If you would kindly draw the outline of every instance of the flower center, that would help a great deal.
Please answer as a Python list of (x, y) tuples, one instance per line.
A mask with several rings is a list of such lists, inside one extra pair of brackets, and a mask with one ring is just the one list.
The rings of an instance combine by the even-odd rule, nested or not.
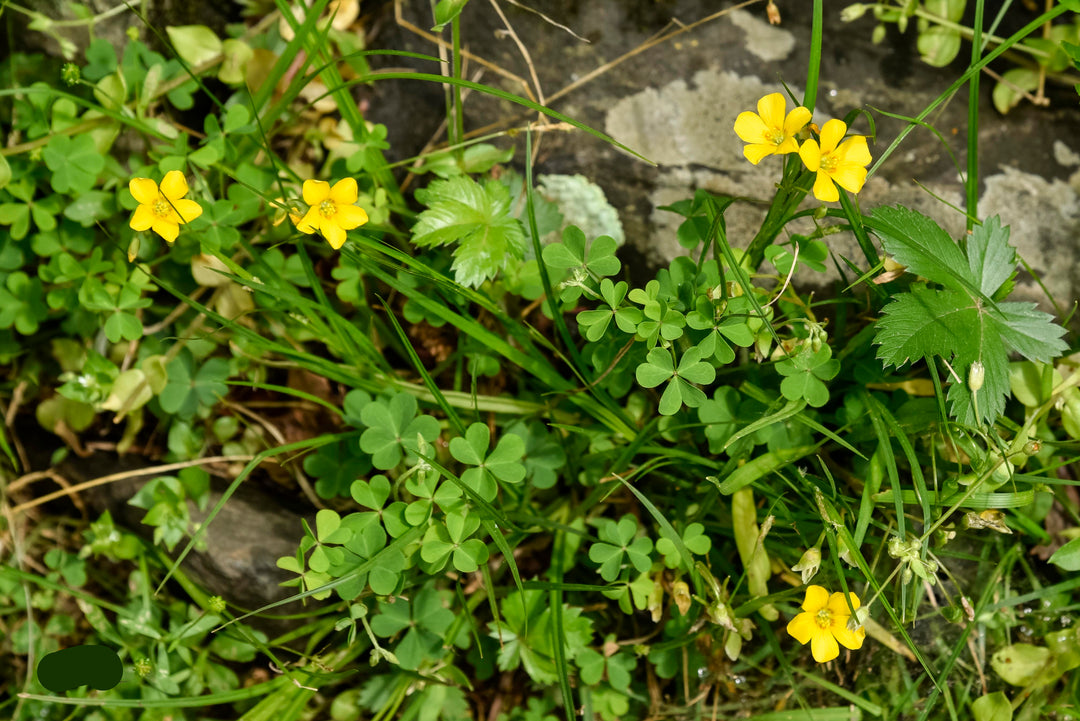
[(817, 626), (822, 629), (829, 629), (832, 625), (832, 614), (828, 608), (822, 608), (815, 614), (814, 619)]
[(329, 199), (322, 202), (319, 207), (319, 211), (323, 217), (328, 218), (332, 217), (337, 211), (336, 205)]
[(765, 134), (767, 142), (778, 146), (783, 143), (786, 138), (785, 134), (781, 128), (773, 128), (768, 130), (767, 130)]
[(159, 198), (152, 204), (152, 212), (157, 216), (163, 218), (167, 217), (171, 208), (170, 204), (163, 198), (159, 196)]
[(821, 170), (827, 173), (831, 173), (835, 172), (839, 164), (839, 160), (835, 157), (831, 155), (823, 155), (820, 160), (820, 170)]

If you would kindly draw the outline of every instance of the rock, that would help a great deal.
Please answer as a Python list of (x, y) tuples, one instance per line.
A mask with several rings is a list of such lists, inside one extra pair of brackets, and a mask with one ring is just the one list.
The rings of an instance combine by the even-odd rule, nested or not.
[[(249, 611), (288, 597), (298, 591), (295, 587), (283, 587), (278, 584), (296, 577), (276, 566), (277, 557), (294, 555), (303, 532), (301, 521), (304, 515), (259, 489), (251, 479), (239, 487), (205, 531), (207, 551), (192, 551), (182, 565), (183, 571), (211, 594), (221, 596), (229, 603)], [(137, 491), (157, 473), (99, 486), (83, 496), (98, 515), (108, 509), (116, 522), (150, 541), (153, 535), (153, 528), (140, 522), (147, 512), (127, 502)], [(144, 460), (98, 452), (85, 459), (67, 459), (57, 470), (75, 484), (115, 473), (153, 467)], [(210, 499), (204, 512), (189, 501), (192, 524), (204, 522), (228, 485), (212, 476)], [(278, 633), (299, 624), (266, 618), (254, 618), (246, 622), (269, 632)], [(302, 612), (305, 607), (295, 602), (266, 612), (271, 616)], [(177, 557), (187, 541), (186, 537), (176, 548), (173, 557)], [(305, 516), (313, 527), (315, 517), (312, 511)]]

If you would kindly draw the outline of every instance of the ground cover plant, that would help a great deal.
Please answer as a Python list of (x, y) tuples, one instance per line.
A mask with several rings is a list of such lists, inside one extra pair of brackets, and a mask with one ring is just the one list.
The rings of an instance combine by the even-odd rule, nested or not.
[[(744, 142), (746, 162), (776, 169), (775, 193), (754, 237), (729, 237), (724, 213), (747, 200), (703, 191), (670, 206), (685, 253), (637, 284), (620, 258), (620, 238), (584, 231), (534, 174), (533, 153), (543, 122), (475, 138), (464, 124), (464, 92), (491, 94), (633, 155), (636, 150), (540, 103), (462, 77), (461, 0), (435, 3), (430, 24), (448, 40), (449, 57), (365, 49), (349, 31), (356, 3), (250, 3), (251, 17), (222, 36), (202, 25), (153, 27), (135, 6), (122, 8), (141, 26), (119, 50), (100, 38), (64, 63), (16, 52), (2, 63), (0, 170), (0, 511), (0, 715), (17, 719), (594, 719), (1066, 719), (1078, 714), (1080, 522), (1074, 453), (1080, 436), (1080, 375), (1067, 302), (1055, 316), (1013, 296), (1021, 260), (1001, 219), (977, 217), (980, 70), (1021, 44), (1077, 65), (1077, 5), (1056, 3), (1007, 38), (982, 34), (1005, 15), (975, 0), (970, 64), (891, 144), (875, 143), (875, 113), (854, 107), (843, 119), (816, 117), (824, 2), (815, 0), (803, 96), (779, 83), (725, 128)], [(281, 485), (299, 509), (292, 552), (275, 559), (291, 595), (304, 603), (285, 632), (263, 625), (286, 601), (253, 610), (201, 588), (182, 560), (217, 551), (206, 534), (243, 484)], [(968, 234), (954, 239), (932, 219), (901, 205), (864, 207), (861, 188), (943, 101), (968, 86), (965, 187)], [(446, 86), (446, 143), (400, 167), (387, 162), (387, 128), (367, 121), (351, 93), (362, 84), (406, 80)], [(81, 501), (96, 488), (134, 475), (144, 537)], [(80, 676), (49, 654), (83, 645), (111, 649), (124, 667), (118, 681)], [(150, 467), (72, 485), (61, 470), (103, 452), (150, 459)], [(955, 2), (872, 6), (882, 23), (917, 17), (956, 33)], [(821, 302), (799, 289), (794, 273), (830, 263), (846, 282), (835, 299)], [(56, 21), (8, 1), (1, 9), (61, 38)], [(862, 257), (830, 253), (830, 235), (853, 233)], [(390, 54), (412, 70), (372, 71), (373, 55)], [(183, 121), (197, 101), (209, 108), (200, 129)], [(100, 17), (77, 5), (75, 23), (92, 31)], [(593, 199), (599, 190), (587, 181), (569, 193)]]

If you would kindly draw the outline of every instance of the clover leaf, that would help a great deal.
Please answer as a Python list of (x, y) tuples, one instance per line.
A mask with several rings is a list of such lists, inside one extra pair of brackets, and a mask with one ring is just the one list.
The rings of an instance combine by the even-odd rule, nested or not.
[(54, 192), (76, 195), (91, 190), (98, 175), (105, 168), (105, 159), (97, 149), (90, 134), (82, 134), (77, 136), (57, 135), (52, 138), (42, 151), (42, 156), (52, 173), (50, 182)]
[(489, 454), (490, 432), (487, 425), (482, 423), (473, 423), (466, 431), (465, 438), (457, 437), (450, 441), (449, 448), (452, 456), (460, 462), (475, 467), (465, 470), (461, 475), (461, 480), (487, 502), (494, 500), (498, 491), (498, 482), (516, 484), (521, 482), (526, 474), (526, 467), (520, 462), (525, 450), (525, 443), (519, 435), (505, 434), (498, 442), (494, 450)]
[(364, 407), (361, 413), (361, 420), (368, 428), (361, 437), (360, 446), (363, 451), (372, 455), (373, 466), (381, 470), (394, 469), (401, 461), (404, 453), (410, 462), (415, 460), (418, 435), (428, 442), (434, 442), (440, 433), (438, 420), (426, 415), (415, 417), (417, 409), (417, 400), (408, 393), (398, 393), (387, 402), (380, 400), (373, 401)]
[[(704, 532), (704, 526), (699, 523), (690, 523), (682, 534), (682, 542), (689, 552), (696, 555), (704, 555), (708, 553), (711, 547), (711, 539)], [(661, 537), (656, 544), (656, 548), (664, 557), (664, 562), (667, 567), (673, 569), (683, 565), (682, 558), (674, 542), (666, 530), (661, 529)], [(688, 571), (684, 566), (683, 570)]]
[(726, 364), (734, 360), (735, 354), (728, 344), (729, 340), (742, 348), (753, 345), (754, 337), (747, 325), (744, 314), (750, 312), (749, 302), (745, 297), (733, 298), (722, 312), (715, 302), (704, 296), (699, 296), (696, 302), (695, 309), (686, 316), (687, 325), (695, 330), (708, 332), (697, 345), (705, 358), (714, 357), (719, 363)]
[(806, 346), (792, 359), (781, 361), (776, 364), (777, 371), (785, 377), (781, 384), (781, 393), (789, 400), (804, 400), (813, 407), (821, 407), (829, 400), (829, 393), (824, 381), (831, 380), (841, 370), (839, 361), (832, 359), (830, 346), (824, 345), (816, 353)]
[(434, 524), (428, 528), (420, 547), (420, 557), (432, 567), (425, 572), (432, 574), (440, 572), (448, 559), (452, 557), (453, 566), (458, 571), (465, 573), (475, 572), (481, 563), (486, 562), (489, 555), (487, 547), (481, 540), (471, 537), (480, 526), (480, 518), (463, 512), (446, 513), (444, 524)]
[[(606, 670), (609, 682), (612, 687), (623, 692), (628, 690), (631, 679), (631, 672), (636, 666), (636, 660), (631, 654), (624, 652), (618, 652), (608, 655), (604, 655), (592, 649), (587, 648), (580, 653), (575, 661), (581, 672), (581, 681), (590, 686), (595, 686), (602, 680)], [(614, 635), (609, 635), (605, 640), (605, 654), (607, 654), (609, 648), (618, 648)]]
[(324, 445), (304, 459), (303, 468), (306, 473), (316, 478), (315, 489), (318, 496), (324, 499), (330, 499), (349, 495), (351, 485), (358, 478), (366, 475), (372, 469), (371, 458), (361, 454), (355, 440)]
[(636, 371), (636, 380), (644, 388), (653, 388), (668, 381), (659, 403), (659, 412), (663, 415), (673, 415), (684, 405), (695, 408), (706, 400), (705, 393), (691, 383), (708, 384), (715, 380), (715, 369), (709, 364), (701, 360), (702, 352), (697, 348), (690, 348), (683, 355), (676, 370), (671, 352), (656, 347), (647, 354), (646, 362), (639, 365)]
[(36, 332), (41, 322), (47, 318), (48, 311), (44, 301), (43, 287), (39, 278), (31, 278), (25, 273), (18, 271), (7, 276), (3, 286), (0, 286), (0, 329), (15, 328), (20, 334), (30, 335)]
[(561, 444), (555, 436), (547, 431), (542, 423), (535, 421), (529, 422), (519, 421), (506, 428), (506, 432), (520, 436), (525, 444), (523, 460), (529, 478), (535, 488), (544, 489), (553, 487), (557, 479), (557, 472), (566, 464), (566, 455)]
[(594, 343), (605, 335), (612, 319), (618, 328), (626, 333), (636, 333), (638, 325), (643, 317), (640, 310), (632, 307), (620, 307), (627, 294), (628, 284), (624, 281), (620, 281), (616, 284), (604, 277), (600, 285), (600, 293), (608, 308), (580, 312), (577, 317), (579, 325), (586, 329), (586, 338)]
[(616, 256), (617, 244), (614, 239), (606, 235), (597, 237), (592, 242), (586, 254), (586, 235), (577, 227), (572, 225), (564, 229), (561, 242), (552, 243), (543, 249), (543, 260), (547, 265), (557, 269), (581, 269), (594, 278), (617, 275), (622, 265)]
[(393, 651), (403, 669), (416, 671), (424, 661), (436, 660), (443, 655), (443, 635), (454, 621), (454, 613), (444, 607), (442, 595), (429, 585), (421, 589), (411, 601), (399, 597), (391, 603), (378, 602), (379, 613), (371, 619), (370, 625), (374, 634), (381, 637), (390, 637), (408, 629)]
[(640, 574), (651, 568), (652, 561), (650, 554), (653, 548), (653, 542), (645, 536), (632, 541), (638, 530), (636, 518), (628, 514), (617, 522), (604, 518), (598, 534), (603, 542), (593, 544), (590, 548), (589, 558), (600, 565), (600, 575), (605, 581), (612, 582), (617, 579), (624, 565), (624, 555)]
[(191, 419), (200, 407), (211, 407), (222, 397), (226, 395), (228, 388), (225, 382), (230, 375), (229, 362), (221, 358), (211, 358), (193, 376), (192, 371), (193, 362), (190, 353), (183, 352), (168, 364), (168, 382), (159, 397), (162, 409), (183, 419)]
[(385, 508), (383, 507), (390, 494), (390, 482), (386, 477), (380, 474), (372, 477), (369, 481), (358, 480), (353, 482), (350, 489), (351, 497), (361, 506), (372, 509), (373, 513), (363, 513), (357, 514), (363, 518), (377, 517), (381, 519), (388, 533), (396, 538), (412, 527), (405, 517), (406, 504), (400, 501), (396, 501)]

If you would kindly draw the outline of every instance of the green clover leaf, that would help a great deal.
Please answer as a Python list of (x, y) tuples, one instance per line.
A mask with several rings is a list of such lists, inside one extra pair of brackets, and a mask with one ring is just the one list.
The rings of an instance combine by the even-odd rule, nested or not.
[(577, 317), (579, 325), (586, 329), (586, 338), (593, 342), (600, 340), (606, 333), (611, 321), (614, 320), (618, 328), (625, 333), (636, 333), (638, 325), (643, 319), (641, 311), (632, 307), (621, 307), (623, 301), (626, 297), (628, 286), (625, 281), (620, 281), (616, 284), (604, 277), (600, 285), (600, 293), (608, 308), (580, 312)]
[(372, 468), (371, 460), (367, 455), (362, 455), (355, 441), (341, 441), (325, 445), (303, 459), (303, 468), (305, 472), (316, 479), (315, 490), (320, 498), (330, 499), (349, 495), (351, 485), (358, 478), (366, 475)]
[[(704, 555), (708, 553), (711, 547), (711, 539), (704, 534), (704, 526), (699, 523), (691, 523), (686, 528), (682, 535), (683, 544), (691, 554)], [(661, 537), (656, 544), (656, 548), (664, 557), (664, 562), (667, 567), (673, 569), (683, 565), (681, 556), (674, 542), (666, 530), (661, 529)], [(684, 566), (683, 571), (689, 571)]]
[(75, 136), (57, 135), (52, 138), (42, 151), (42, 156), (52, 173), (50, 180), (53, 190), (58, 193), (78, 195), (92, 189), (98, 175), (104, 169), (105, 160), (96, 147), (92, 137), (88, 133)]
[(632, 541), (637, 532), (637, 521), (632, 515), (626, 515), (617, 522), (606, 518), (598, 531), (602, 542), (593, 544), (590, 548), (589, 559), (600, 565), (600, 575), (605, 581), (612, 582), (617, 579), (622, 568), (624, 555), (640, 574), (651, 568), (652, 560), (650, 555), (653, 548), (652, 540), (644, 536)]
[(444, 607), (442, 596), (429, 585), (419, 591), (411, 601), (401, 598), (395, 599), (393, 603), (378, 602), (379, 613), (371, 619), (370, 625), (374, 634), (381, 637), (391, 637), (406, 629), (406, 633), (395, 648), (394, 653), (403, 669), (416, 671), (424, 661), (436, 660), (444, 654), (442, 636), (454, 621), (454, 613)]
[(229, 391), (225, 382), (230, 374), (229, 362), (221, 358), (211, 358), (192, 376), (193, 362), (189, 353), (182, 352), (179, 356), (173, 359), (168, 366), (168, 382), (159, 397), (162, 409), (185, 420), (193, 417), (200, 407), (211, 407)]
[(398, 393), (387, 402), (377, 400), (365, 405), (361, 413), (361, 420), (368, 428), (361, 437), (360, 446), (363, 451), (372, 455), (373, 466), (381, 470), (395, 469), (405, 455), (409, 462), (414, 462), (416, 457), (418, 433), (426, 442), (433, 443), (440, 433), (438, 420), (426, 415), (415, 417), (417, 409), (417, 400), (408, 393)]
[(523, 460), (529, 478), (535, 488), (543, 489), (550, 488), (555, 484), (559, 470), (565, 465), (567, 459), (562, 445), (554, 435), (548, 432), (542, 423), (535, 421), (529, 422), (519, 421), (506, 428), (506, 432), (521, 437), (525, 445)]
[(41, 322), (47, 318), (48, 310), (45, 304), (42, 283), (38, 278), (31, 278), (25, 273), (18, 271), (7, 276), (3, 286), (0, 286), (0, 330), (14, 327), (19, 334), (30, 335), (36, 332)]
[(498, 490), (498, 481), (514, 484), (520, 483), (526, 475), (526, 467), (520, 462), (525, 450), (525, 443), (519, 435), (505, 434), (498, 442), (494, 450), (489, 455), (490, 432), (487, 425), (482, 423), (473, 423), (467, 430), (464, 438), (458, 437), (451, 440), (449, 447), (452, 456), (461, 463), (476, 467), (465, 470), (461, 475), (461, 480), (485, 500), (490, 502), (496, 497)]
[(776, 364), (777, 371), (785, 377), (781, 384), (781, 392), (785, 398), (795, 401), (805, 399), (808, 404), (814, 407), (821, 407), (829, 400), (829, 393), (824, 381), (831, 380), (841, 370), (839, 361), (832, 359), (830, 346), (824, 345), (816, 353), (805, 347), (792, 359), (781, 361)]
[(715, 370), (712, 365), (701, 360), (702, 352), (696, 347), (687, 350), (683, 355), (676, 370), (671, 352), (656, 347), (649, 352), (645, 362), (637, 366), (636, 377), (639, 385), (646, 388), (653, 388), (664, 382), (668, 382), (659, 404), (659, 412), (663, 415), (673, 415), (684, 405), (694, 408), (699, 407), (706, 399), (705, 393), (691, 383), (708, 384), (715, 380)]
[(448, 559), (452, 558), (454, 569), (464, 573), (476, 572), (480, 564), (486, 562), (489, 555), (486, 545), (478, 539), (471, 537), (481, 525), (479, 517), (462, 512), (446, 513), (445, 524), (435, 524), (428, 528), (421, 545), (420, 556), (432, 567), (426, 572), (433, 573), (440, 572)]

